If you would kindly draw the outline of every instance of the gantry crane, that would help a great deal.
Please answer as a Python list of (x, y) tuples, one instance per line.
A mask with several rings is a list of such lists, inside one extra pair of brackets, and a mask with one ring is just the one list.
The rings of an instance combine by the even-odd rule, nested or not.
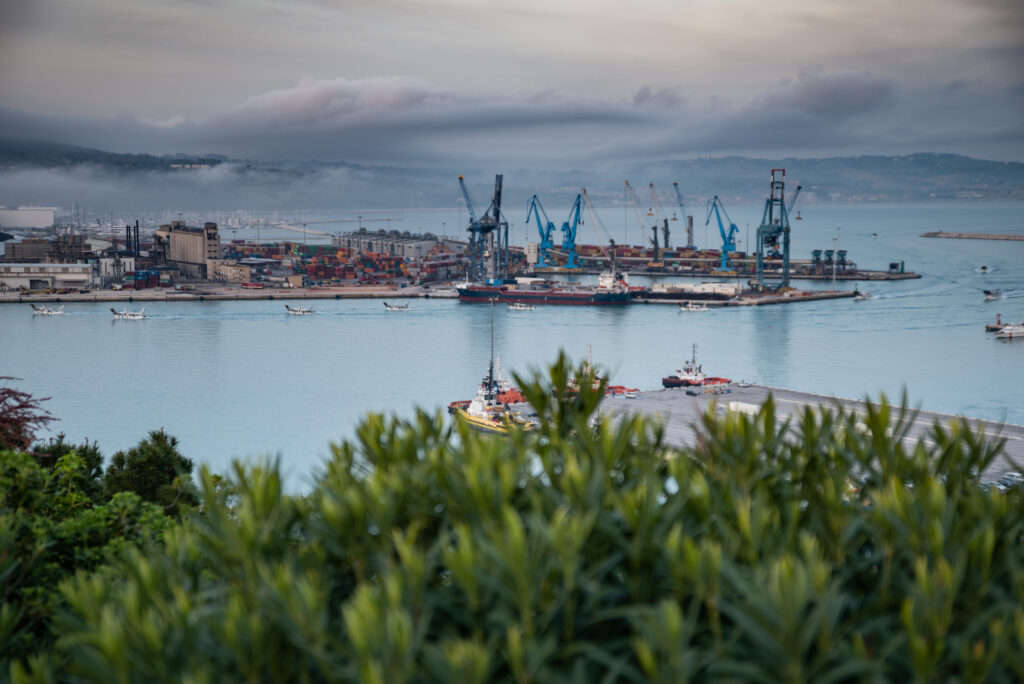
[(679, 207), (682, 214), (682, 220), (686, 223), (687, 237), (686, 249), (696, 249), (693, 240), (693, 216), (688, 214), (684, 205), (683, 198), (679, 188), (678, 182), (673, 182), (673, 186), (677, 197)]
[[(779, 291), (788, 286), (790, 262), (790, 233), (789, 212), (795, 203), (801, 189), (799, 184), (790, 204), (786, 205), (784, 196), (785, 180), (785, 169), (771, 169), (770, 195), (766, 201), (761, 224), (757, 230), (756, 267), (758, 289)], [(765, 282), (764, 263), (766, 253), (769, 258), (781, 258), (782, 262), (779, 281), (771, 283)]]
[(487, 211), (477, 220), (473, 203), (462, 176), (459, 176), (459, 185), (469, 213), (470, 224), (466, 230), (470, 233), (469, 248), (470, 264), (467, 276), (469, 280), (478, 281), (493, 279), (507, 279), (509, 274), (508, 224), (501, 212), (502, 174), (496, 174), (494, 195)]
[[(713, 199), (708, 201), (707, 217), (705, 226), (709, 224), (713, 212), (715, 215), (722, 240), (721, 257), (720, 265), (718, 271), (729, 271), (728, 264), (728, 253), (733, 252), (737, 249), (735, 240), (738, 233), (738, 228), (730, 219), (719, 197), (716, 194)], [(729, 223), (729, 228), (726, 232), (721, 215), (725, 214), (726, 219)]]

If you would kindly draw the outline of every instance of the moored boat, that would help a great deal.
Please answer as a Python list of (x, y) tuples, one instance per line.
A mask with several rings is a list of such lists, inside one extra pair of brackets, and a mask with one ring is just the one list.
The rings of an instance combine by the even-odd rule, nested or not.
[(692, 358), (684, 362), (683, 368), (662, 379), (662, 385), (666, 388), (699, 388), (706, 392), (716, 393), (725, 391), (731, 384), (730, 378), (706, 376), (702, 369), (702, 365), (698, 364), (696, 360), (696, 343), (693, 347)]
[(517, 302), (513, 302), (508, 304), (508, 309), (515, 311), (526, 311), (535, 310), (535, 306), (528, 304)]
[(145, 319), (144, 308), (137, 312), (127, 310), (123, 309), (119, 312), (112, 308), (110, 310), (114, 316), (115, 320), (140, 320)]
[(1005, 326), (994, 335), (998, 339), (1004, 339), (1008, 340), (1017, 339), (1024, 339), (1024, 323), (1019, 323), (1015, 324), (1010, 324)]

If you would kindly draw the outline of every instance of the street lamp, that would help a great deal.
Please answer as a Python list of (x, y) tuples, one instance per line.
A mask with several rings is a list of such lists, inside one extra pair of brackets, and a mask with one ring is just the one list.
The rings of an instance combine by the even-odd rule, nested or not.
[(839, 232), (840, 228), (837, 226), (837, 233), (834, 239), (834, 251), (832, 263), (832, 290), (835, 291), (836, 289), (836, 263), (838, 259)]

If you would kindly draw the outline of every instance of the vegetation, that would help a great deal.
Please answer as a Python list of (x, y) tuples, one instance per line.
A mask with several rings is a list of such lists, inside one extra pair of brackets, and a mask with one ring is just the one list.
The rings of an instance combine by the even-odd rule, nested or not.
[[(56, 641), (43, 653), (11, 663), (11, 678), (22, 682), (59, 679), (189, 681), (699, 681), (1024, 680), (1024, 491), (981, 487), (977, 476), (1002, 450), (964, 422), (938, 428), (916, 447), (902, 443), (910, 416), (882, 402), (864, 415), (808, 410), (794, 424), (779, 423), (771, 401), (754, 417), (713, 412), (704, 417), (699, 444), (690, 450), (670, 448), (658, 426), (636, 417), (613, 424), (594, 415), (602, 393), (585, 381), (571, 398), (565, 391), (572, 369), (560, 358), (547, 376), (516, 380), (540, 416), (540, 429), (496, 439), (422, 412), (409, 422), (370, 414), (351, 441), (339, 445), (306, 496), (288, 495), (276, 465), (235, 466), (228, 487), (210, 472), (202, 472), (198, 508), (156, 537), (130, 537), (112, 562), (84, 568), (60, 585), (61, 607), (53, 625)], [(4, 479), (4, 515), (41, 486), (24, 478), (42, 476), (19, 456), (9, 455), (18, 478)]]

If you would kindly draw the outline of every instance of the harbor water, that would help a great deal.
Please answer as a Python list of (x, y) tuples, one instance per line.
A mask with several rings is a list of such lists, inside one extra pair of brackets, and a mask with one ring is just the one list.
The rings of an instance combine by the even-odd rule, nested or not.
[[(113, 320), (107, 304), (67, 303), (64, 316), (33, 316), (29, 304), (0, 304), (0, 375), (20, 378), (11, 385), (49, 400), (44, 405), (57, 419), (44, 435), (64, 432), (70, 441), (96, 440), (105, 456), (137, 444), (151, 430), (163, 428), (178, 438), (184, 455), (224, 472), (233, 458), (279, 457), (293, 487), (303, 490), (335, 441), (354, 438), (356, 424), (370, 411), (411, 417), (417, 407), (440, 412), (450, 400), (471, 398), (488, 365), (491, 307), (443, 299), (412, 300), (409, 311), (387, 311), (379, 299), (313, 301), (316, 316), (289, 316), (281, 301), (147, 302), (145, 321)], [(923, 276), (916, 280), (856, 283), (874, 297), (682, 313), (672, 305), (632, 305), (625, 307), (538, 307), (531, 312), (494, 307), (494, 340), (504, 370), (524, 373), (545, 367), (562, 349), (579, 361), (590, 346), (593, 359), (616, 383), (647, 390), (660, 388), (660, 378), (680, 367), (696, 343), (698, 359), (708, 373), (774, 386), (850, 398), (908, 395), (910, 405), (944, 413), (1024, 424), (1024, 340), (1004, 343), (983, 330), (1000, 313), (1004, 321), (1024, 320), (1024, 242), (920, 238), (926, 230), (1024, 234), (1024, 202), (940, 202), (923, 204), (810, 204), (801, 207), (804, 220), (793, 222), (793, 258), (809, 258), (811, 249), (833, 249), (835, 240), (862, 269), (886, 269), (894, 261)], [(454, 234), (458, 212), (404, 212), (401, 229)], [(617, 242), (639, 244), (639, 230), (623, 219), (621, 209), (602, 212), (604, 226)], [(744, 246), (760, 219), (760, 206), (729, 207)], [(700, 215), (695, 237), (698, 246), (721, 244), (715, 227), (706, 233)], [(520, 218), (511, 217), (514, 242), (535, 241)], [(1002, 299), (985, 302), (982, 289), (1001, 289)], [(794, 281), (797, 287), (830, 288), (831, 282)], [(685, 231), (673, 228), (673, 245), (685, 242)], [(581, 228), (580, 242), (603, 241)]]

